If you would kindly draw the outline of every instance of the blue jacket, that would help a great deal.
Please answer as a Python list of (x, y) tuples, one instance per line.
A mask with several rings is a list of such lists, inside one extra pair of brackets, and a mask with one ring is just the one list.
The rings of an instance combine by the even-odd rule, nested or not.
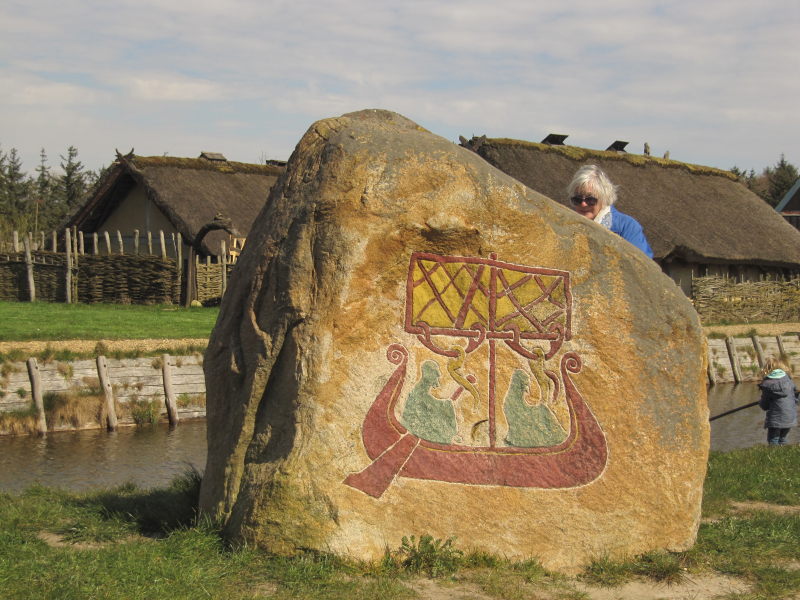
[(649, 258), (653, 259), (653, 253), (648, 243), (641, 225), (632, 217), (619, 211), (612, 205), (610, 209), (612, 220), (610, 230), (629, 242), (644, 252)]
[(762, 410), (766, 411), (765, 428), (789, 428), (797, 425), (797, 390), (793, 381), (788, 375), (784, 374), (780, 378), (774, 375), (780, 375), (784, 371), (772, 371), (758, 386), (762, 392), (759, 404)]

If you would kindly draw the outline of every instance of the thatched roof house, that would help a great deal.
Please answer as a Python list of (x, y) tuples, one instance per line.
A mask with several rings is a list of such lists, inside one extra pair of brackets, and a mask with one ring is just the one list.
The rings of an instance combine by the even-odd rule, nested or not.
[[(148, 230), (157, 236), (159, 229), (167, 234), (179, 232), (185, 243), (192, 244), (199, 230), (220, 215), (227, 218), (241, 237), (245, 237), (267, 198), (270, 189), (284, 169), (282, 163), (259, 165), (227, 161), (221, 154), (204, 153), (198, 158), (158, 157), (135, 156), (132, 152), (124, 157), (120, 153), (89, 199), (70, 218), (66, 226), (74, 226), (85, 233), (121, 231), (127, 248), (130, 244), (132, 231), (139, 230), (143, 236)], [(229, 233), (215, 229), (202, 239), (202, 254), (219, 255), (222, 240), (230, 248)]]
[(491, 164), (533, 189), (567, 206), (566, 188), (577, 169), (584, 164), (595, 164), (605, 170), (619, 189), (617, 205), (620, 210), (633, 216), (642, 224), (657, 262), (689, 294), (692, 275), (721, 274), (756, 280), (764, 273), (791, 274), (800, 271), (800, 234), (767, 204), (738, 181), (731, 172), (644, 155), (636, 155), (621, 151), (598, 151), (570, 146), (528, 142), (508, 139), (488, 139), (484, 137), (462, 140), (462, 145), (476, 152)]

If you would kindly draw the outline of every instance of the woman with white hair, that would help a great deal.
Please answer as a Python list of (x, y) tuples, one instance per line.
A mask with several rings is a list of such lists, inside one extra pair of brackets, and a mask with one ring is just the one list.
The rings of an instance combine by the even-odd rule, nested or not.
[(653, 258), (653, 253), (648, 243), (641, 225), (632, 217), (619, 211), (613, 206), (617, 196), (617, 188), (603, 171), (595, 165), (585, 165), (576, 172), (567, 189), (568, 196), (573, 209), (580, 214), (602, 225), (623, 238), (644, 252), (649, 258)]

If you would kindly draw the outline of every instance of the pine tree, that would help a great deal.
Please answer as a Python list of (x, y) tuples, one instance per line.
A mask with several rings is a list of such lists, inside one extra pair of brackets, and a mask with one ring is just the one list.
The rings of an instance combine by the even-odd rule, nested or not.
[(87, 190), (87, 183), (83, 164), (77, 159), (78, 151), (74, 146), (69, 146), (66, 157), (61, 155), (61, 167), (64, 174), (57, 179), (57, 191), (54, 211), (58, 221), (62, 220), (79, 206), (83, 200)]
[(35, 188), (36, 192), (33, 200), (34, 204), (34, 231), (45, 228), (48, 223), (46, 217), (42, 212), (47, 210), (50, 204), (51, 196), (53, 192), (53, 183), (46, 153), (44, 148), (40, 149), (40, 164), (36, 169), (37, 175)]
[(769, 197), (767, 201), (773, 206), (777, 206), (784, 196), (798, 179), (798, 171), (796, 167), (785, 160), (785, 156), (782, 153), (780, 159), (776, 165), (768, 171), (768, 191)]

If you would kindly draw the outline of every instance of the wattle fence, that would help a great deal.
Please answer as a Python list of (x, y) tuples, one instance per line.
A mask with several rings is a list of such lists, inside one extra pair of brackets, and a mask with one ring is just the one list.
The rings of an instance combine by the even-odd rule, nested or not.
[[(149, 232), (142, 236), (136, 231), (128, 239), (133, 239), (133, 252), (126, 253), (122, 235), (117, 231), (114, 241), (107, 231), (102, 237), (96, 234), (86, 237), (80, 232), (66, 230), (60, 240), (54, 231), (51, 236), (27, 234), (21, 237), (15, 231), (12, 241), (0, 242), (0, 300), (101, 303), (160, 304), (186, 304), (187, 289), (192, 289), (192, 299), (207, 304), (218, 303), (224, 293), (233, 264), (230, 256), (194, 258), (194, 270), (188, 269), (187, 258), (183, 256), (183, 244), (180, 234), (165, 235), (161, 230), (155, 237)], [(194, 278), (194, 285), (188, 287), (186, 277)]]

